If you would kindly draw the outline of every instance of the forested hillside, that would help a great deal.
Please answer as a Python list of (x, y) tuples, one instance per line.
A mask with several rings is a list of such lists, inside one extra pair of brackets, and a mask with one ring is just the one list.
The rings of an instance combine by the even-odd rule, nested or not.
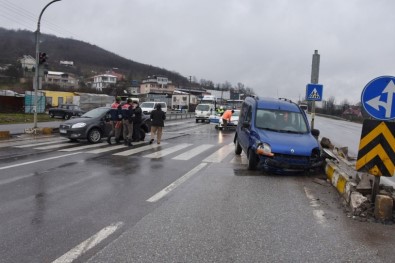
[[(74, 61), (75, 67), (66, 69), (69, 71), (85, 77), (89, 77), (96, 73), (102, 73), (115, 67), (121, 72), (130, 80), (140, 80), (149, 75), (165, 75), (175, 83), (186, 83), (188, 80), (177, 73), (130, 60), (105, 50), (95, 45), (76, 40), (58, 37), (51, 35), (42, 34), (40, 38), (41, 39), (40, 50), (45, 51), (49, 57), (48, 61), (50, 70), (66, 70), (58, 64), (60, 60)], [(8, 30), (0, 27), (0, 64), (16, 64), (17, 59), (25, 55), (35, 56), (35, 36), (34, 32), (23, 30)]]

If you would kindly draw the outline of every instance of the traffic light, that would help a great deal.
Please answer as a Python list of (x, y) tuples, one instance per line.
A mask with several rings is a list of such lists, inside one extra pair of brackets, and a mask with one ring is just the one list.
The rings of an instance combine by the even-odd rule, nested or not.
[(45, 52), (40, 52), (39, 55), (39, 65), (41, 65), (45, 63), (47, 59), (47, 56)]

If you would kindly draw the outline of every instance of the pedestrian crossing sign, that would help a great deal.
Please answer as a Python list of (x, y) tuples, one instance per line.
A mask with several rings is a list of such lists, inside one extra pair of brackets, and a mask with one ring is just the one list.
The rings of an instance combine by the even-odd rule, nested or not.
[(323, 85), (317, 84), (308, 84), (306, 87), (306, 100), (309, 101), (322, 101)]

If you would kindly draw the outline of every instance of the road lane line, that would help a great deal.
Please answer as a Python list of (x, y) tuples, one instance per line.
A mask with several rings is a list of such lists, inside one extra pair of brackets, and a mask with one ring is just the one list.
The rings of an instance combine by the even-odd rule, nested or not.
[(82, 153), (83, 152), (77, 152), (75, 153), (67, 154), (59, 156), (51, 157), (43, 159), (27, 162), (17, 164), (13, 165), (6, 166), (2, 167), (0, 167), (0, 170), (3, 170), (20, 166), (22, 166), (35, 163), (51, 160), (65, 157)]
[(128, 156), (144, 151), (158, 148), (159, 147), (162, 145), (166, 145), (168, 143), (164, 143), (160, 144), (153, 144), (136, 148), (135, 148), (121, 152), (119, 152), (112, 155), (123, 156)]
[(145, 155), (142, 157), (148, 158), (152, 158), (154, 159), (161, 158), (175, 152), (190, 146), (193, 144), (183, 143), (185, 144), (181, 144), (174, 146), (173, 147), (158, 151), (151, 154)]
[(66, 142), (69, 140), (56, 140), (54, 141), (50, 141), (38, 143), (30, 144), (21, 145), (13, 146), (16, 148), (24, 148), (40, 146), (44, 145), (60, 143)]
[(239, 164), (244, 164), (242, 165), (248, 164), (248, 160), (246, 155), (242, 154), (241, 155), (237, 155), (232, 159), (230, 163)]
[(116, 146), (112, 146), (104, 148), (94, 150), (86, 152), (86, 153), (97, 154), (106, 152), (115, 150), (125, 148), (129, 147), (128, 146), (122, 145), (114, 145)]
[(118, 229), (123, 226), (124, 222), (117, 222), (117, 223), (107, 226), (91, 237), (87, 239), (69, 251), (65, 254), (53, 261), (53, 263), (70, 263), (97, 245), (112, 234)]
[(34, 149), (40, 150), (44, 150), (55, 149), (65, 147), (78, 145), (80, 143), (61, 143), (63, 144), (59, 144), (46, 146), (35, 148)]
[(191, 177), (202, 169), (208, 164), (206, 163), (200, 163), (200, 164), (184, 175), (162, 190), (150, 198), (145, 201), (150, 202), (156, 202), (165, 196), (173, 190), (179, 186)]
[(230, 144), (222, 147), (217, 151), (212, 154), (203, 160), (203, 162), (215, 163), (219, 163), (223, 160), (232, 152), (234, 147), (232, 146), (234, 145)]
[(0, 180), (0, 185), (3, 185), (15, 182), (16, 181), (28, 178), (34, 176), (34, 174), (27, 174), (29, 175), (25, 175), (13, 177), (8, 179)]
[(59, 151), (68, 152), (77, 151), (86, 149), (95, 148), (102, 146), (106, 146), (105, 144), (101, 143), (95, 143), (97, 144), (84, 145), (70, 148), (64, 149), (59, 150)]
[(209, 144), (208, 144), (204, 144), (188, 151), (173, 158), (171, 159), (180, 160), (188, 160), (209, 149), (210, 148), (214, 146)]
[[(323, 210), (319, 209), (314, 209), (313, 212), (313, 214), (315, 218), (318, 223), (325, 227), (328, 225), (325, 217), (325, 213)], [(310, 201), (310, 206), (315, 207), (320, 207), (320, 205), (317, 198), (315, 197), (310, 189), (306, 187), (304, 187), (305, 193), (307, 197)]]

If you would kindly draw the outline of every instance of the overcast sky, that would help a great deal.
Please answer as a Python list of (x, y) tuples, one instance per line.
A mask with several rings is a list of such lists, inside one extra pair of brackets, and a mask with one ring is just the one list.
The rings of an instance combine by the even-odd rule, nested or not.
[[(41, 32), (56, 35), (60, 37), (69, 37), (91, 43), (129, 59), (179, 72), (183, 76), (195, 76), (198, 80), (207, 79), (217, 83), (228, 81), (234, 85), (240, 82), (253, 89), (259, 96), (284, 97), (296, 100), (304, 97), (306, 84), (310, 82), (312, 55), (316, 49), (321, 56), (319, 83), (324, 85), (324, 100), (334, 95), (336, 104), (346, 100), (355, 104), (360, 101), (361, 93), (366, 84), (374, 78), (385, 75), (395, 75), (395, 33), (395, 1), (391, 0), (166, 0), (63, 0), (53, 4), (45, 11), (41, 24)], [(38, 16), (41, 10), (51, 0), (0, 0), (0, 26), (10, 29), (23, 29), (36, 30)]]

